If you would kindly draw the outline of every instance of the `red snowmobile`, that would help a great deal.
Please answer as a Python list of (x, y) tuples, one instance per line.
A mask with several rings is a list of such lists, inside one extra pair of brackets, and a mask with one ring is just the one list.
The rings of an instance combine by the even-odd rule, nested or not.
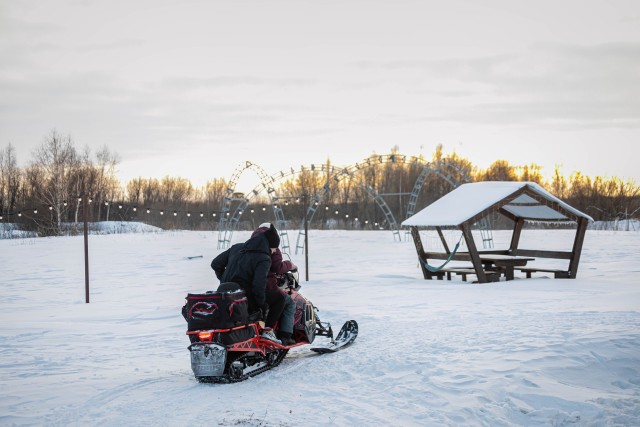
[(287, 291), (296, 304), (293, 339), (295, 343), (288, 346), (260, 337), (265, 325), (261, 320), (261, 313), (248, 313), (248, 301), (244, 291), (236, 283), (224, 283), (215, 291), (211, 291), (201, 294), (188, 294), (182, 313), (188, 324), (187, 334), (190, 340), (191, 367), (197, 380), (201, 382), (238, 382), (266, 371), (276, 366), (284, 359), (290, 348), (312, 344), (317, 335), (327, 337), (330, 341), (321, 346), (311, 347), (312, 351), (319, 353), (328, 353), (337, 351), (351, 344), (358, 335), (358, 326), (355, 320), (346, 321), (335, 338), (330, 324), (321, 322), (312, 303), (299, 293), (300, 286), (297, 271), (290, 271), (279, 277), (279, 286)]

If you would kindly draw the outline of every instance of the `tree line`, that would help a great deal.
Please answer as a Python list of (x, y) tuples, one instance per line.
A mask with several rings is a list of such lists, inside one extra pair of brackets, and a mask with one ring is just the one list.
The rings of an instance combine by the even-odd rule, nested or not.
[[(534, 181), (559, 198), (598, 221), (612, 221), (638, 218), (640, 210), (640, 188), (634, 181), (617, 178), (590, 177), (577, 172), (565, 177), (557, 167), (550, 181), (545, 180), (538, 165), (513, 166), (504, 160), (497, 160), (484, 170), (474, 166), (472, 162), (453, 153), (445, 155), (439, 145), (429, 160), (420, 156), (409, 159), (395, 147), (386, 156), (373, 155), (349, 171), (333, 166), (329, 160), (321, 167), (303, 169), (300, 173), (274, 184), (278, 200), (265, 193), (252, 198), (236, 226), (248, 230), (265, 221), (273, 221), (273, 206), (278, 203), (290, 228), (299, 228), (309, 205), (302, 205), (300, 195), (307, 195), (309, 202), (322, 195), (311, 226), (315, 228), (388, 228), (388, 217), (380, 205), (381, 199), (399, 223), (409, 215), (410, 199), (416, 195), (415, 186), (420, 186), (417, 200), (413, 200), (416, 212), (449, 192), (457, 185), (467, 182), (484, 181)], [(71, 138), (52, 131), (34, 153), (31, 162), (24, 168), (18, 167), (15, 149), (11, 144), (0, 150), (0, 222), (16, 223), (23, 229), (37, 232), (41, 235), (58, 235), (74, 232), (86, 211), (89, 221), (140, 221), (166, 229), (216, 230), (220, 221), (227, 220), (221, 208), (231, 185), (223, 178), (216, 178), (197, 189), (188, 179), (167, 176), (163, 178), (136, 178), (122, 185), (115, 176), (120, 157), (105, 146), (93, 153), (87, 148), (79, 150)], [(234, 194), (233, 198), (241, 201), (245, 194)], [(430, 165), (429, 173), (425, 174), (425, 165)]]

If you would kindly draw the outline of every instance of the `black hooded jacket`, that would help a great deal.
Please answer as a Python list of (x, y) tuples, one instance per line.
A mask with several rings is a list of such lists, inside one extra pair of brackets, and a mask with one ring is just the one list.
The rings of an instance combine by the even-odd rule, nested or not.
[(214, 258), (210, 265), (221, 283), (230, 282), (234, 282), (241, 286), (245, 291), (250, 300), (256, 304), (256, 309), (261, 307), (266, 303), (265, 294), (265, 290), (267, 282), (267, 277), (271, 264), (271, 253), (268, 241), (265, 234), (261, 233), (252, 237), (244, 243), (239, 243), (234, 245)]

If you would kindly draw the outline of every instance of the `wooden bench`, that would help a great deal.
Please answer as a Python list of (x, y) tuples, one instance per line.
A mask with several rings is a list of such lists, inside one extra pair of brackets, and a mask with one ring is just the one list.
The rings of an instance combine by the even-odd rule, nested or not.
[(516, 267), (513, 269), (526, 273), (526, 278), (531, 278), (533, 273), (538, 272), (553, 273), (555, 278), (569, 278), (570, 273), (566, 270), (558, 269), (545, 268), (535, 267)]
[[(463, 281), (467, 281), (467, 275), (471, 274), (476, 275), (475, 269), (471, 267), (452, 267), (448, 268), (443, 268), (439, 271), (446, 273), (447, 280), (452, 280), (452, 274), (460, 275)], [(499, 271), (489, 271), (485, 270), (484, 272), (487, 277), (489, 281), (494, 282), (499, 281), (500, 273)]]

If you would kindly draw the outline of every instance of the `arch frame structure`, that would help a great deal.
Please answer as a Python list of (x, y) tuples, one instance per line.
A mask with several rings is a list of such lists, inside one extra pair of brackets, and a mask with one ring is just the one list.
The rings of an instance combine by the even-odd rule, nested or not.
[[(337, 167), (329, 165), (317, 165), (303, 166), (299, 169), (290, 168), (269, 176), (258, 164), (248, 161), (240, 164), (233, 173), (227, 187), (221, 208), (221, 219), (218, 225), (218, 250), (229, 247), (233, 232), (237, 228), (242, 215), (253, 198), (265, 191), (270, 199), (275, 219), (275, 224), (281, 235), (281, 249), (286, 253), (289, 249), (289, 237), (281, 201), (288, 198), (277, 196), (276, 182), (310, 171), (318, 171), (326, 173), (329, 178), (317, 194), (307, 195), (308, 205), (305, 210), (307, 224), (311, 224), (320, 205), (343, 180), (351, 178), (361, 178), (358, 174), (363, 169), (391, 163), (414, 164), (422, 167), (409, 196), (405, 220), (415, 213), (419, 196), (425, 182), (430, 174), (434, 174), (451, 185), (452, 189), (471, 181), (470, 177), (463, 173), (455, 166), (445, 161), (429, 162), (420, 157), (391, 154), (370, 156), (362, 161), (346, 167)], [(401, 240), (400, 235), (401, 227), (384, 199), (384, 195), (378, 194), (372, 186), (360, 179), (357, 185), (370, 196), (385, 216), (385, 220), (392, 232), (395, 239)], [(260, 182), (248, 195), (236, 192), (236, 185), (241, 175), (249, 168), (258, 175)], [(305, 218), (303, 217), (296, 241), (295, 252), (304, 251), (305, 231), (303, 225)], [(483, 232), (483, 244), (492, 244), (491, 228), (489, 223), (477, 224)], [(461, 174), (462, 181), (457, 180), (449, 173), (453, 169)]]
[[(240, 219), (251, 200), (262, 193), (262, 191), (266, 191), (268, 195), (275, 195), (276, 190), (274, 185), (275, 179), (267, 174), (262, 167), (250, 161), (245, 161), (235, 169), (227, 186), (220, 211), (221, 213), (221, 218), (218, 224), (218, 249), (225, 249), (229, 247), (234, 230), (237, 230)], [(249, 169), (253, 170), (257, 175), (261, 183), (253, 189), (248, 195), (236, 192), (236, 186), (239, 179), (244, 172)], [(289, 243), (287, 231), (284, 228), (285, 222), (282, 209), (278, 207), (274, 207), (275, 225), (280, 232), (281, 242), (283, 249), (288, 249)]]

